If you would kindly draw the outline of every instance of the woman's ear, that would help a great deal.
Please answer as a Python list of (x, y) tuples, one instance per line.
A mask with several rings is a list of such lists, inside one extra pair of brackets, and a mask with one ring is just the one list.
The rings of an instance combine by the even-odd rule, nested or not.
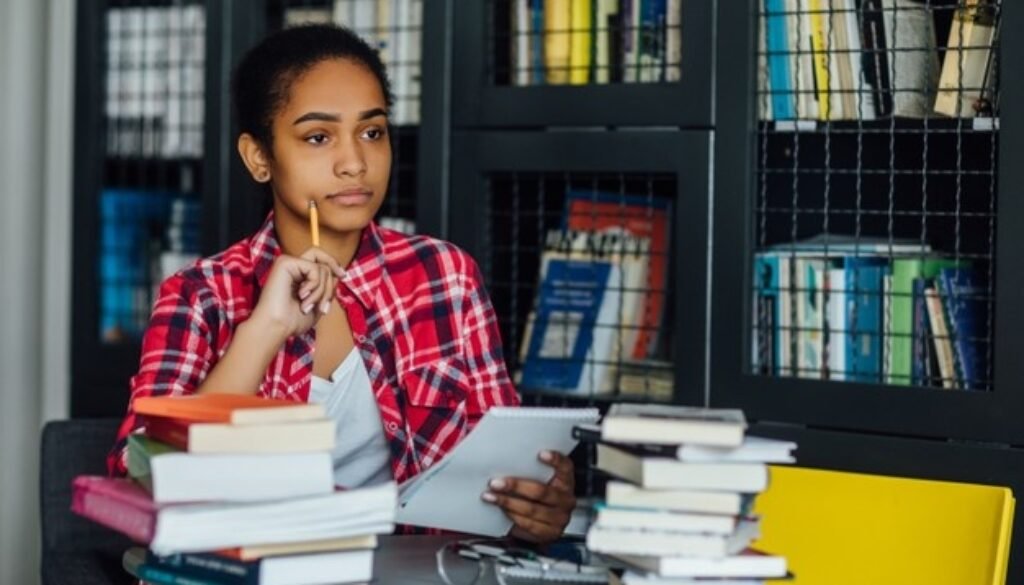
[(248, 133), (243, 133), (238, 137), (237, 147), (243, 162), (247, 168), (254, 180), (260, 183), (267, 183), (271, 178), (271, 170), (268, 157), (263, 147), (257, 139)]

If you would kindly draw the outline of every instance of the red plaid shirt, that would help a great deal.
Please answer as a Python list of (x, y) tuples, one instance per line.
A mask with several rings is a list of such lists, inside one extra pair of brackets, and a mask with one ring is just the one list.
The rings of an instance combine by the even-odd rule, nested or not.
[[(394, 478), (401, 483), (439, 460), (469, 431), (491, 405), (518, 405), (519, 399), (507, 373), (495, 314), (474, 259), (452, 244), (425, 236), (409, 236), (371, 224), (363, 233), (357, 253), (338, 284), (337, 297), (348, 317), (356, 346), (364, 360), (381, 415), (384, 432), (389, 444)], [(275, 258), (281, 253), (271, 214), (255, 235), (168, 278), (161, 287), (142, 345), (140, 370), (131, 380), (131, 400), (141, 396), (193, 393), (229, 345), (237, 326), (250, 316)], [(271, 362), (257, 391), (262, 396), (306, 402), (310, 391), (315, 333), (311, 331), (289, 338)], [(107, 464), (111, 474), (125, 474), (125, 438), (141, 425), (130, 404)]]

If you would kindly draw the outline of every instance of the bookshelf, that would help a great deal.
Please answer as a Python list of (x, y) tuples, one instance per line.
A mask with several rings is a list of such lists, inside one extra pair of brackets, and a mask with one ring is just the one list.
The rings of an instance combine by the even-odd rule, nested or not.
[[(1022, 137), (1019, 108), (1022, 86), (1005, 66), (994, 96), (998, 109), (944, 114), (861, 117), (823, 120), (818, 112), (774, 118), (774, 96), (793, 98), (794, 109), (799, 110), (799, 84), (779, 96), (763, 71), (774, 56), (792, 57), (766, 39), (758, 18), (774, 6), (809, 6), (813, 3), (749, 1), (718, 22), (716, 111), (736, 113), (716, 119), (714, 240), (711, 322), (711, 405), (743, 407), (761, 435), (797, 440), (801, 447), (797, 457), (802, 465), (914, 477), (1010, 485), (1018, 494), (1023, 488), (1020, 424), (1015, 420), (1024, 400), (1018, 389), (1024, 376), (1015, 348), (1023, 316), (1017, 301), (1022, 269), (1018, 254), (1024, 209), (1014, 193), (1019, 171), (1012, 158)], [(900, 294), (885, 285), (871, 288), (879, 308), (879, 326), (863, 337), (879, 348), (877, 370), (852, 372), (846, 363), (831, 364), (826, 354), (832, 341), (827, 318), (819, 325), (803, 323), (789, 310), (792, 346), (807, 332), (822, 334), (821, 366), (807, 368), (796, 358), (772, 360), (758, 335), (779, 330), (765, 319), (755, 267), (770, 252), (797, 257), (783, 246), (827, 231), (863, 244), (860, 256), (891, 270), (903, 257), (894, 246), (900, 243), (928, 244), (930, 251), (909, 252), (912, 260), (936, 256), (970, 265), (978, 284), (979, 318), (992, 326), (970, 337), (983, 372), (973, 385), (956, 366), (951, 373), (903, 379), (886, 362), (894, 340), (914, 334), (914, 329), (894, 330), (885, 315)], [(901, 45), (896, 51), (934, 56), (940, 75), (954, 21), (956, 1), (935, 0), (916, 4), (885, 2), (895, 15), (900, 7), (930, 10), (936, 45), (931, 47)], [(1001, 34), (979, 50), (993, 50), (1001, 63), (1010, 63), (1023, 47), (1015, 35)], [(999, 30), (1015, 30), (1023, 21), (1019, 5), (1003, 2), (999, 8)], [(1019, 581), (1024, 565), (1024, 547), (1012, 550), (1009, 582)], [(903, 88), (933, 105), (938, 81), (928, 90)], [(933, 348), (944, 336), (928, 329), (917, 329)], [(791, 279), (794, 298), (812, 286)], [(826, 272), (845, 261), (830, 259), (822, 266)], [(938, 314), (950, 319), (941, 293)], [(881, 240), (882, 246), (871, 252), (870, 237)], [(820, 249), (807, 257), (825, 258), (829, 255)], [(819, 2), (816, 6), (843, 6), (843, 2)], [(851, 88), (854, 98), (871, 88)], [(979, 86), (963, 83), (964, 95)]]
[(394, 225), (436, 234), (442, 223), (429, 214), (417, 222), (421, 209), (436, 213), (434, 200), (422, 202), (419, 193), (440, 193), (441, 177), (432, 149), (420, 160), (421, 139), (437, 145), (438, 125), (420, 125), (420, 99), (436, 108), (437, 98), (422, 98), (439, 87), (430, 81), (419, 87), (420, 66), (436, 69), (440, 53), (422, 59), (419, 47), (425, 28), (442, 24), (433, 8), (413, 0), (264, 0), (242, 3), (201, 0), (97, 0), (82, 5), (77, 18), (74, 268), (75, 304), (72, 328), (72, 417), (121, 416), (130, 377), (137, 369), (140, 337), (147, 322), (155, 286), (177, 266), (197, 256), (214, 253), (254, 231), (269, 210), (269, 200), (253, 186), (235, 152), (235, 129), (230, 112), (229, 85), (231, 69), (247, 48), (270, 31), (302, 22), (339, 20), (344, 23), (354, 13), (357, 3), (375, 16), (373, 28), (359, 31), (375, 43), (397, 45), (385, 56), (393, 73), (397, 103), (393, 138), (394, 160), (390, 191), (379, 218)]

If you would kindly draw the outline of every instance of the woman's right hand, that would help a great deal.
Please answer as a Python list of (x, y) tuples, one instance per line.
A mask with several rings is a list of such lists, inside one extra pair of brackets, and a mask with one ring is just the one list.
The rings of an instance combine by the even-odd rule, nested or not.
[(305, 332), (315, 325), (320, 316), (328, 311), (335, 296), (337, 277), (342, 269), (332, 257), (319, 248), (310, 248), (299, 257), (281, 255), (275, 260), (251, 318), (284, 339)]

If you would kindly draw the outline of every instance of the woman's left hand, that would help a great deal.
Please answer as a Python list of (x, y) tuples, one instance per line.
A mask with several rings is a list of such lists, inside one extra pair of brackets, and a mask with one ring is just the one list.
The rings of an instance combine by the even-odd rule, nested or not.
[(549, 543), (559, 538), (568, 524), (576, 502), (574, 494), (574, 465), (568, 457), (557, 452), (545, 451), (539, 455), (540, 460), (554, 467), (555, 473), (551, 480), (546, 484), (531, 480), (512, 478), (497, 478), (490, 481), (490, 491), (483, 494), (482, 498), (500, 507), (513, 522), (512, 536), (536, 543)]

